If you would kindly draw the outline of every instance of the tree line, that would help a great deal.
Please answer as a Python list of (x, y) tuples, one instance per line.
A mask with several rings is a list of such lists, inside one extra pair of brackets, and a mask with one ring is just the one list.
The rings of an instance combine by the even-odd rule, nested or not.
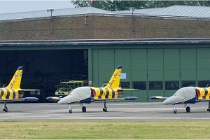
[(206, 0), (207, 1), (188, 1), (190, 0), (182, 1), (138, 1), (132, 0), (128, 1), (120, 0), (102, 0), (98, 1), (92, 0), (75, 0), (77, 1), (73, 1), (73, 3), (75, 6), (76, 7), (93, 7), (105, 10), (113, 11), (122, 10), (129, 10), (129, 8), (139, 9), (150, 8), (156, 8), (167, 7), (175, 5), (195, 6), (210, 6), (210, 1)]

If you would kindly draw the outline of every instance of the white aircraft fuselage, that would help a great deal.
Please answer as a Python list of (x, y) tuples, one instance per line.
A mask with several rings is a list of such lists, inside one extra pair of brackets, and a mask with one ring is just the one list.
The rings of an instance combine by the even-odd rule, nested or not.
[(71, 103), (80, 102), (82, 100), (88, 99), (91, 98), (91, 88), (89, 87), (79, 87), (75, 89), (69, 94), (69, 95), (63, 98), (58, 101), (59, 104), (67, 104)]
[(196, 87), (184, 87), (182, 88), (181, 88), (175, 92), (175, 94), (163, 101), (163, 104), (173, 104), (171, 105), (182, 103), (195, 103), (199, 101), (198, 98), (198, 96), (196, 92)]
[(210, 113), (210, 89), (209, 85), (208, 87), (185, 87), (181, 88), (175, 92), (175, 94), (169, 97), (155, 96), (153, 96), (149, 97), (152, 99), (156, 99), (163, 100), (163, 104), (169, 105), (168, 104), (174, 105), (174, 113), (177, 113), (177, 111), (175, 107), (176, 104), (185, 104), (186, 110), (186, 112), (190, 112), (190, 107), (186, 105), (189, 104), (194, 104), (198, 102), (209, 102), (208, 105), (207, 111), (209, 111)]

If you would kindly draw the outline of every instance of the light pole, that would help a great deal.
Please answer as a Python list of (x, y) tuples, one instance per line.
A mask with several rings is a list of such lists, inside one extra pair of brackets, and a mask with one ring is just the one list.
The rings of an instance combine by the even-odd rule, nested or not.
[(50, 19), (51, 23), (51, 28), (50, 26), (51, 30), (51, 34), (53, 34), (52, 25), (53, 27), (53, 25), (52, 12), (55, 10), (53, 9), (46, 9), (48, 10), (46, 11), (51, 13)]
[(132, 12), (132, 27), (133, 35), (135, 38), (135, 31), (134, 22), (134, 18), (133, 13), (135, 9), (134, 7), (129, 7), (129, 10), (133, 11)]
[(129, 7), (129, 10), (133, 11), (132, 12), (132, 19), (133, 17), (133, 13), (135, 8), (133, 7)]

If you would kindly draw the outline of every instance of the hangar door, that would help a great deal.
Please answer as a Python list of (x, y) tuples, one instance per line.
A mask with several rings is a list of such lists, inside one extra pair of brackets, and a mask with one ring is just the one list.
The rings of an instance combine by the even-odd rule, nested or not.
[[(108, 49), (106, 50), (93, 50), (93, 58), (92, 56), (93, 69), (92, 73), (93, 77), (93, 86), (101, 87), (103, 84), (108, 82), (112, 75), (115, 69), (118, 65), (122, 65), (122, 73), (123, 77), (121, 77), (121, 82), (120, 86), (123, 88), (132, 88), (133, 86), (132, 80), (133, 81), (134, 81), (140, 76), (143, 82), (144, 84), (146, 80), (141, 77), (141, 76), (145, 77), (146, 69), (145, 71), (145, 66), (138, 65), (132, 64), (137, 62), (135, 61), (136, 57), (139, 57), (138, 61), (142, 63), (146, 63), (143, 61), (146, 59), (140, 59), (145, 56), (144, 52), (138, 52), (142, 54), (143, 55), (132, 55), (130, 54), (135, 53), (135, 50), (127, 49)], [(123, 97), (124, 96), (135, 96), (139, 97), (142, 96), (136, 101), (140, 101), (143, 99), (147, 99), (147, 95), (145, 90), (141, 92), (141, 96), (139, 91), (124, 91)], [(140, 75), (133, 78), (132, 73), (137, 73)], [(143, 72), (142, 73), (138, 73), (139, 70)]]
[(0, 82), (1, 86), (8, 84), (11, 78), (18, 66), (24, 66), (23, 76), (21, 86), (21, 88), (34, 88), (43, 89), (43, 98), (50, 95), (54, 95), (55, 91), (55, 85), (59, 84), (61, 80), (87, 80), (88, 69), (87, 64), (87, 50), (40, 50), (36, 51), (24, 50), (19, 51), (0, 51)]
[(208, 84), (210, 84), (210, 75), (209, 77), (210, 65), (208, 65), (209, 60), (210, 62), (209, 48), (202, 48), (201, 49), (199, 45), (198, 48), (177, 48), (169, 49), (165, 48), (137, 49), (117, 49), (97, 50), (93, 50), (93, 86), (100, 86), (104, 83), (109, 81), (109, 79), (113, 72), (115, 68), (119, 65), (123, 66), (122, 74), (123, 72), (124, 76), (121, 82), (121, 88), (135, 88), (140, 89), (139, 91), (131, 92), (123, 95), (126, 96), (131, 95), (139, 97), (139, 101), (153, 101), (148, 97), (157, 95), (164, 96), (170, 96), (174, 94), (176, 90), (182, 87), (191, 86), (197, 86), (204, 87)]
[[(93, 82), (96, 86), (100, 86), (104, 83), (108, 81), (114, 70), (119, 64), (123, 66), (122, 74), (123, 72), (124, 77), (121, 77), (121, 88), (132, 88), (141, 89), (138, 91), (133, 91), (127, 92), (123, 96), (136, 96), (140, 98), (136, 101), (150, 101), (148, 97), (155, 95), (167, 95), (172, 93), (179, 87), (180, 75), (179, 76), (180, 70), (180, 53), (179, 49), (109, 49), (105, 50), (93, 50)], [(167, 84), (173, 84), (176, 86), (168, 90), (164, 90)], [(188, 60), (191, 61), (191, 59)]]

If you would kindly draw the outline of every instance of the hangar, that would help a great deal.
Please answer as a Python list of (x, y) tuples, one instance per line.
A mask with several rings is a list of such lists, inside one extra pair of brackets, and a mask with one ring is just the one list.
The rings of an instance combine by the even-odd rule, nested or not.
[(23, 81), (24, 88), (36, 88), (45, 89), (46, 95), (52, 95), (54, 92), (54, 86), (58, 83), (60, 79), (71, 78), (72, 74), (77, 74), (86, 75), (82, 78), (91, 81), (91, 85), (100, 86), (108, 81), (114, 69), (118, 65), (123, 65), (123, 76), (121, 84), (121, 88), (137, 88), (141, 91), (130, 92), (125, 95), (134, 95), (139, 97), (139, 101), (149, 101), (149, 97), (153, 95), (159, 95), (168, 96), (174, 93), (174, 91), (181, 87), (188, 86), (206, 86), (210, 81), (210, 77), (208, 73), (210, 70), (210, 65), (207, 64), (210, 60), (209, 49), (210, 39), (149, 39), (147, 40), (98, 40), (54, 41), (8, 41), (0, 42), (1, 49), (0, 53), (1, 60), (6, 60), (1, 62), (1, 77), (2, 83), (9, 79), (15, 68), (20, 64), (25, 66)]
[[(108, 81), (116, 65), (123, 65), (123, 75), (121, 85), (122, 88), (137, 88), (141, 90), (126, 93), (124, 94), (138, 96), (140, 101), (150, 101), (149, 97), (153, 95), (159, 95), (168, 96), (174, 93), (178, 88), (186, 86), (206, 86), (210, 81), (208, 74), (210, 67), (208, 63), (210, 59), (209, 53), (210, 49), (209, 31), (208, 27), (201, 25), (207, 25), (210, 21), (205, 17), (199, 20), (195, 17), (188, 19), (174, 19), (174, 15), (169, 18), (145, 16), (136, 17), (134, 22), (134, 15), (127, 15), (126, 11), (120, 14), (112, 13), (105, 11), (104, 15), (97, 15), (103, 10), (100, 10), (95, 13), (87, 16), (87, 13), (71, 17), (61, 17), (55, 16), (53, 19), (45, 16), (37, 18), (33, 17), (20, 19), (21, 16), (14, 20), (9, 19), (11, 15), (0, 16), (4, 19), (0, 24), (0, 30), (2, 31), (0, 45), (0, 57), (2, 61), (0, 63), (0, 81), (2, 85), (8, 82), (15, 69), (20, 65), (25, 66), (22, 84), (22, 88), (36, 88), (43, 89), (46, 96), (53, 95), (55, 90), (55, 86), (62, 79), (73, 79), (74, 76), (80, 75), (80, 78), (89, 81), (90, 86), (100, 86)], [(106, 17), (107, 20), (113, 20), (112, 26), (104, 28), (94, 22), (102, 20), (101, 25)], [(152, 24), (148, 25), (149, 29), (138, 29), (138, 25), (143, 22), (148, 24), (152, 21), (158, 23), (157, 25)], [(130, 22), (120, 29), (115, 30), (117, 23), (132, 20)], [(165, 21), (172, 23), (165, 28), (160, 24)], [(184, 27), (175, 27), (176, 22)], [(181, 38), (174, 38), (176, 34)], [(143, 31), (145, 36), (141, 37)], [(190, 24), (190, 28), (185, 27)], [(154, 38), (159, 34), (159, 38)], [(78, 23), (78, 27), (74, 26)], [(67, 29), (67, 26), (72, 27)], [(197, 36), (203, 38), (196, 38)], [(183, 36), (183, 30), (185, 31)]]

